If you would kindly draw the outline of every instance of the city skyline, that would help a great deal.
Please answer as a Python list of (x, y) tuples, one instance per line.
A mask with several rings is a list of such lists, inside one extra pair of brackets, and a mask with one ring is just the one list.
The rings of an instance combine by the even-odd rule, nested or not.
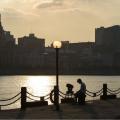
[[(113, 25), (115, 26), (108, 27), (104, 27), (96, 28), (95, 31), (95, 42), (80, 42), (62, 41), (62, 47), (60, 51), (60, 73), (63, 74), (81, 74), (79, 73), (86, 74), (119, 74), (120, 65), (119, 60), (120, 62), (120, 40), (119, 42), (120, 34), (120, 25)], [(24, 36), (19, 38), (18, 40), (18, 44), (16, 46), (15, 42), (15, 38), (14, 35), (12, 35), (10, 31), (6, 31), (2, 25), (1, 18), (0, 20), (0, 64), (1, 68), (0, 70), (0, 74), (46, 74), (44, 73), (50, 74), (54, 74), (55, 72), (55, 51), (52, 44), (46, 48), (45, 44), (46, 40), (47, 39), (43, 38), (36, 37), (34, 33), (30, 33), (29, 36)]]
[(120, 2), (119, 0), (88, 0), (73, 0), (75, 1), (69, 0), (21, 0), (23, 1), (15, 0), (1, 0), (0, 3), (0, 11), (2, 15), (2, 23), (5, 29), (11, 31), (13, 35), (14, 34), (16, 38), (26, 35), (30, 33), (35, 33), (38, 37), (45, 38), (46, 38), (46, 44), (49, 45), (52, 41), (57, 40), (65, 41), (68, 40), (72, 42), (80, 42), (95, 41), (95, 28), (97, 28), (101, 26), (105, 26), (105, 27), (114, 25), (119, 24), (120, 24), (120, 17), (118, 14)]

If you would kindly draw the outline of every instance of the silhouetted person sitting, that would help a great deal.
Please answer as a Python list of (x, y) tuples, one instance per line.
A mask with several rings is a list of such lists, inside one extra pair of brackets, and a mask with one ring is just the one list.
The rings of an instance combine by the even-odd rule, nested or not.
[(84, 82), (83, 83), (81, 79), (79, 79), (78, 78), (77, 83), (81, 84), (80, 90), (75, 93), (75, 102), (78, 102), (80, 104), (85, 104), (85, 100), (86, 94), (85, 96), (86, 92), (86, 86)]
[(73, 85), (69, 84), (66, 84), (66, 88), (67, 86), (68, 91), (66, 91), (66, 97), (72, 97), (73, 93), (74, 95), (73, 89)]

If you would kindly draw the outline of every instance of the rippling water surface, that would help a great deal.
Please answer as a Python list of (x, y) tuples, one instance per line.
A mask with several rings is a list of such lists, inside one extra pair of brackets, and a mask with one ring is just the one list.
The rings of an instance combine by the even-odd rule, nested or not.
[[(56, 83), (56, 77), (54, 76), (0, 76), (0, 99), (4, 99), (9, 98), (15, 95), (21, 91), (21, 87), (27, 87), (27, 91), (37, 96), (44, 96), (48, 94), (53, 88)], [(60, 75), (59, 80), (60, 91), (65, 92), (66, 92), (66, 84), (69, 83), (73, 84), (74, 85), (74, 89), (72, 89), (76, 92), (80, 88), (79, 83), (78, 85), (76, 81), (79, 77), (80, 78), (86, 83), (87, 89), (94, 92), (99, 90), (102, 88), (103, 84), (103, 83), (107, 83), (109, 88), (112, 89), (116, 89), (120, 88), (120, 76), (61, 76)], [(2, 107), (2, 109), (6, 109), (19, 108), (20, 106), (20, 101), (18, 101), (18, 102), (12, 105), (6, 107)], [(85, 99), (94, 99), (89, 97), (88, 97)], [(0, 104), (3, 104), (3, 102), (0, 102)], [(48, 100), (49, 104), (51, 104), (50, 101), (49, 102)], [(4, 103), (6, 104), (5, 101)]]

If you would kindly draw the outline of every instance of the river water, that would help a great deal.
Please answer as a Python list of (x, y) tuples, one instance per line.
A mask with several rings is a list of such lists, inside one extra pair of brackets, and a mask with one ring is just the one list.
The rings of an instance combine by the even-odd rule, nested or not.
[[(56, 77), (54, 76), (0, 76), (0, 100), (3, 99), (11, 98), (12, 97), (21, 91), (21, 87), (27, 87), (27, 91), (33, 94), (33, 95), (40, 96), (44, 96), (48, 94), (53, 88), (56, 83)], [(73, 90), (74, 90), (75, 93), (80, 87), (78, 83), (76, 82), (78, 78), (80, 78), (86, 83), (87, 89), (88, 90), (94, 92), (95, 92), (101, 89), (102, 88), (104, 83), (107, 83), (109, 88), (113, 90), (120, 88), (120, 76), (84, 76), (80, 75), (82, 76), (59, 76), (59, 85), (60, 91), (64, 92), (65, 93), (67, 89), (66, 86), (67, 83), (73, 84), (74, 86)], [(3, 107), (1, 108), (3, 109), (7, 109), (20, 108), (20, 101), (19, 101), (14, 104), (9, 106)], [(95, 98), (87, 97), (86, 99), (88, 100), (92, 100), (97, 98)], [(8, 102), (0, 102), (0, 106), (1, 104), (5, 104)], [(49, 100), (48, 99), (49, 104), (51, 104)]]

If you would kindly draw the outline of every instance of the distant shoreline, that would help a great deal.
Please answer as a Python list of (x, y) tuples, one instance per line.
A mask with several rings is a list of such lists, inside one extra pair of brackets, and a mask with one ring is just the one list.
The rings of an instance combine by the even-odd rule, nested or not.
[[(18, 73), (12, 72), (14, 73), (5, 73), (1, 72), (3, 73), (0, 72), (0, 76), (14, 76), (18, 75), (25, 76), (23, 75), (36, 76), (44, 76), (45, 75), (54, 76), (57, 74), (52, 74), (46, 73), (42, 74), (44, 73), (26, 73), (28, 72), (22, 73), (23, 72)], [(114, 74), (109, 73), (111, 74), (98, 73), (100, 74), (96, 73), (83, 73), (79, 74), (58, 74), (61, 76), (77, 76), (81, 75), (94, 76), (120, 76), (120, 72), (119, 74), (115, 73), (117, 74), (114, 73)]]
[[(42, 70), (38, 68), (0, 68), (0, 74), (1, 76), (14, 75), (56, 75), (56, 73), (54, 69), (44, 69)], [(60, 70), (59, 73), (59, 75), (73, 75), (71, 76), (78, 75), (87, 75), (91, 76), (89, 75), (96, 76), (100, 75), (103, 76), (119, 76), (120, 74), (120, 70), (118, 69), (111, 69), (113, 68), (109, 69), (107, 68), (95, 69), (90, 68), (88, 69), (82, 69), (78, 70), (74, 71), (76, 70), (70, 71), (64, 71)]]

